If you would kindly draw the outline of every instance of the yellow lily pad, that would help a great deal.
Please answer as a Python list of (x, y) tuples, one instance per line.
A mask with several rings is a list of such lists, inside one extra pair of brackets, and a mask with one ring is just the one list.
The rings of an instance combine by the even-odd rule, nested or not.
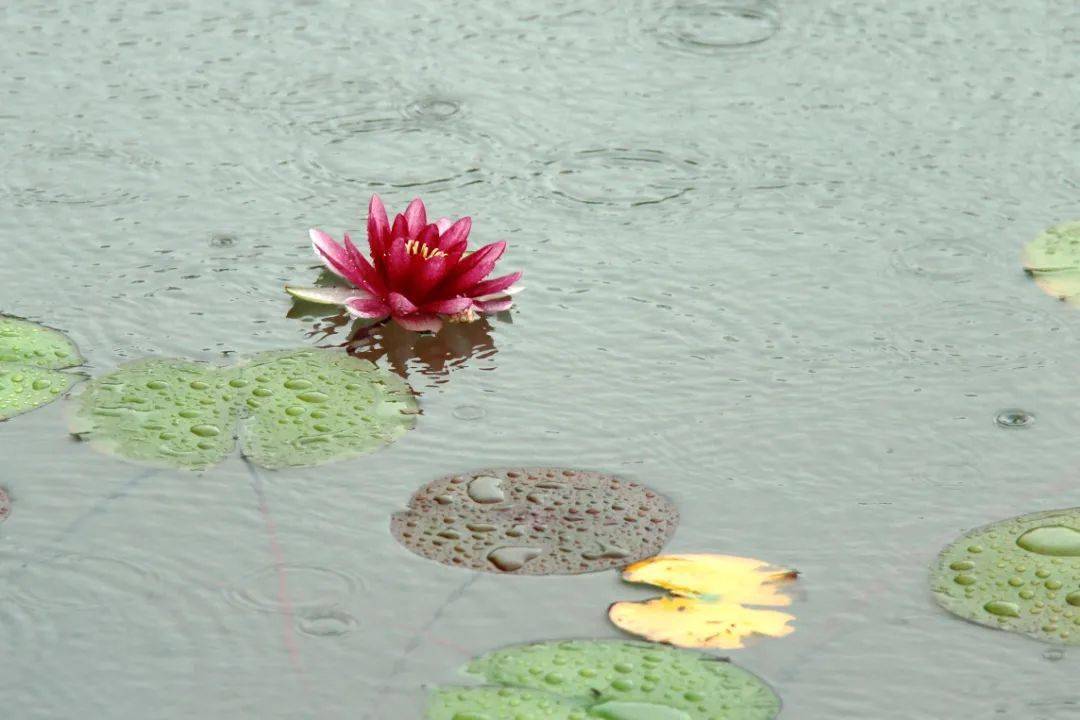
[(1050, 228), (1026, 246), (1023, 253), (1022, 262), (1025, 270), (1042, 290), (1048, 294), (1074, 305), (1080, 305), (1080, 221), (1064, 223)]
[(687, 554), (655, 557), (631, 565), (624, 570), (623, 579), (629, 582), (648, 584), (668, 590), (671, 595), (640, 602), (618, 602), (609, 607), (609, 617), (614, 624), (624, 630), (652, 641), (685, 647), (732, 649), (742, 647), (749, 638), (755, 635), (782, 637), (795, 631), (790, 624), (796, 617), (788, 613), (765, 608), (789, 606), (792, 600), (784, 591), (797, 576), (796, 572), (775, 567), (755, 559), (709, 554)]

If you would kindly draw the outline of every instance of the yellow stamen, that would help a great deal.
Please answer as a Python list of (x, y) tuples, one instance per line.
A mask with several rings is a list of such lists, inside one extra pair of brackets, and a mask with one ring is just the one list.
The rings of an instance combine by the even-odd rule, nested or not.
[(436, 257), (448, 255), (445, 252), (431, 247), (425, 243), (421, 243), (414, 239), (406, 241), (405, 246), (407, 252), (414, 255), (419, 254), (426, 260)]

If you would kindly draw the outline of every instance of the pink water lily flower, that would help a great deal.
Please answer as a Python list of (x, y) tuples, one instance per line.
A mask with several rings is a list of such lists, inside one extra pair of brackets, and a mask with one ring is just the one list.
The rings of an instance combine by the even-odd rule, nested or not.
[(514, 285), (522, 274), (518, 272), (487, 280), (506, 248), (506, 241), (489, 244), (473, 252), (467, 252), (467, 240), (471, 227), (471, 218), (464, 217), (454, 222), (445, 217), (428, 224), (425, 204), (418, 198), (413, 199), (403, 214), (398, 214), (391, 225), (380, 197), (373, 195), (370, 202), (367, 229), (370, 259), (360, 252), (346, 233), (340, 245), (322, 230), (312, 229), (310, 235), (315, 251), (330, 271), (347, 282), (349, 286), (304, 288), (286, 285), (287, 292), (300, 299), (319, 303), (343, 305), (352, 316), (378, 321), (389, 317), (408, 330), (438, 332), (444, 321), (463, 322), (475, 320), (479, 313), (493, 313), (508, 309), (512, 303), (512, 296), (522, 288)]

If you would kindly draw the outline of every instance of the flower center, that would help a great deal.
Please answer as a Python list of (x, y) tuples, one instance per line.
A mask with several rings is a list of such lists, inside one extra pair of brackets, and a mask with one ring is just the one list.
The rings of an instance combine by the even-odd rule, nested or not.
[(425, 243), (421, 243), (417, 240), (413, 239), (407, 241), (405, 244), (406, 251), (413, 255), (421, 255), (425, 260), (441, 256), (447, 256), (446, 252), (431, 247)]

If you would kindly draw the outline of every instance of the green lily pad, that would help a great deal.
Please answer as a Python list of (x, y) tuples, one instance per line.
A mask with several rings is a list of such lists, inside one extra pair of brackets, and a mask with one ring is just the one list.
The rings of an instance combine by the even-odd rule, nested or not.
[(1045, 292), (1073, 304), (1080, 305), (1080, 220), (1055, 226), (1047, 230), (1027, 245), (1024, 250), (1022, 260), (1025, 269)]
[(436, 689), (432, 695), (427, 712), (428, 720), (482, 720), (511, 717), (515, 720), (584, 720), (588, 717), (581, 702), (561, 697), (548, 693), (520, 688), (483, 686), (485, 687), (446, 687)]
[(53, 401), (79, 380), (81, 376), (59, 371), (83, 364), (83, 360), (74, 344), (59, 331), (17, 318), (0, 315), (0, 422)]
[[(780, 710), (780, 700), (762, 680), (725, 660), (702, 653), (651, 644), (619, 641), (564, 641), (515, 646), (485, 655), (471, 663), (467, 672), (480, 676), (489, 684), (474, 696), (460, 688), (441, 688), (433, 695), (428, 714), (429, 720), (459, 720), (470, 717), (491, 718), (516, 717), (517, 702), (527, 703), (529, 711), (541, 700), (534, 693), (546, 694), (563, 715), (554, 713), (546, 717), (618, 720), (772, 720)], [(518, 694), (524, 690), (532, 691), (527, 699)], [(501, 695), (497, 688), (512, 689)], [(476, 706), (467, 704), (475, 697)]]
[(1080, 645), (1080, 507), (1030, 514), (997, 522), (969, 532), (942, 551), (931, 573), (932, 586), (938, 602), (950, 612), (982, 625), (1024, 634), (1042, 641), (1060, 644)]
[(373, 364), (333, 351), (305, 350), (265, 353), (232, 368), (180, 360), (145, 360), (131, 363), (88, 384), (72, 422), (72, 432), (104, 450), (132, 460), (197, 469), (212, 466), (233, 451), (239, 439), (246, 457), (267, 469), (319, 464), (371, 452), (394, 440), (415, 425), (416, 400), (402, 379), (377, 369)]

